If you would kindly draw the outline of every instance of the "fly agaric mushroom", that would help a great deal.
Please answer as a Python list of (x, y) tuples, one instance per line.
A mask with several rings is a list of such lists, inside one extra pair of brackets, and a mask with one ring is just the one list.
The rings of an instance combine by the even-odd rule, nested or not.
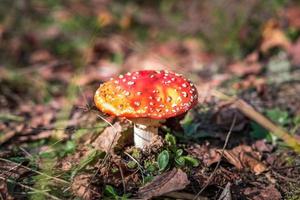
[(104, 83), (99, 87), (95, 94), (94, 99), (97, 108), (103, 112), (120, 117), (125, 117), (134, 123), (134, 142), (136, 147), (143, 148), (151, 143), (153, 137), (158, 134), (158, 128), (165, 119), (180, 115), (186, 112), (198, 103), (198, 95), (195, 86), (181, 75), (176, 73), (170, 72), (165, 70), (161, 71), (143, 70), (125, 74)]

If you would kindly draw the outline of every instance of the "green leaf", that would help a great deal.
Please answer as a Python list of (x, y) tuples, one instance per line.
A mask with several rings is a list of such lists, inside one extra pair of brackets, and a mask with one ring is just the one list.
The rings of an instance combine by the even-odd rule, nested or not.
[(118, 195), (114, 188), (110, 185), (106, 185), (105, 187), (105, 191), (104, 192), (107, 196), (111, 197), (118, 198)]
[(162, 151), (158, 156), (158, 161), (157, 161), (158, 163), (159, 171), (164, 171), (168, 165), (169, 161), (169, 152), (166, 150)]
[(154, 176), (146, 176), (144, 179), (144, 183), (146, 183), (151, 182), (154, 178)]
[(173, 146), (176, 145), (176, 140), (175, 136), (171, 135), (173, 134), (167, 133), (165, 137), (165, 140), (169, 146)]
[(251, 136), (255, 139), (263, 139), (270, 138), (270, 133), (265, 129), (261, 126), (255, 122), (251, 122), (251, 126), (252, 130), (250, 133)]
[(175, 160), (176, 164), (180, 166), (184, 166), (185, 164), (185, 158), (182, 156), (178, 157), (176, 157)]
[(183, 154), (183, 150), (181, 149), (177, 149), (176, 152), (176, 157), (178, 157), (182, 155)]
[(184, 159), (186, 164), (190, 166), (196, 167), (199, 166), (199, 161), (196, 159), (190, 156), (183, 156)]
[(133, 169), (137, 167), (137, 163), (136, 162), (131, 160), (132, 161), (128, 161), (127, 166), (128, 168)]
[(290, 123), (289, 115), (288, 112), (280, 110), (281, 109), (276, 108), (275, 109), (271, 109), (266, 111), (266, 115), (273, 121), (280, 124), (281, 125), (285, 125), (289, 123)]

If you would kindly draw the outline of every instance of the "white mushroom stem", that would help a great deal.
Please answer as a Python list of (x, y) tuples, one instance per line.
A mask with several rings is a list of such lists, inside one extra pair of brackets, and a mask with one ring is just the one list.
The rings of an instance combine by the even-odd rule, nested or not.
[(142, 149), (151, 144), (155, 136), (158, 135), (158, 128), (160, 125), (160, 121), (162, 120), (158, 120), (146, 118), (136, 118), (138, 119), (134, 119), (130, 120), (134, 123), (134, 141), (135, 147), (141, 148)]

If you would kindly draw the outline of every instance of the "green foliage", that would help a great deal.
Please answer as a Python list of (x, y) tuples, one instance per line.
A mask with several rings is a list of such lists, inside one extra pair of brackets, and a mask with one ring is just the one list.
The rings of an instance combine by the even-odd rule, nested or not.
[[(287, 111), (283, 111), (278, 108), (274, 108), (276, 109), (269, 109), (265, 112), (267, 117), (277, 124), (278, 124), (282, 126), (286, 126), (286, 125), (291, 123), (291, 119)], [(250, 133), (251, 136), (256, 139), (266, 139), (266, 140), (275, 144), (278, 138), (267, 130), (255, 122), (251, 122), (251, 126), (252, 130)]]
[(128, 198), (128, 196), (129, 198), (131, 194), (124, 194), (121, 196), (119, 196), (119, 195), (115, 189), (115, 188), (110, 185), (106, 185), (105, 188), (104, 192), (105, 198), (103, 199), (107, 199), (122, 200), (127, 200)]
[(163, 150), (158, 156), (157, 161), (159, 169), (160, 172), (165, 171), (169, 166), (174, 165), (178, 167), (182, 167), (186, 166), (191, 167), (195, 167), (199, 166), (199, 161), (196, 159), (190, 156), (186, 155), (184, 157), (183, 153), (184, 153), (182, 149), (178, 149), (176, 145), (176, 138), (172, 135), (168, 133), (167, 133), (165, 137), (165, 140), (167, 144), (167, 149)]
[(163, 150), (158, 156), (157, 163), (158, 161), (159, 171), (164, 171), (167, 167), (169, 163), (169, 152), (167, 150)]
[(283, 111), (277, 108), (273, 109), (270, 109), (266, 111), (266, 115), (273, 121), (280, 124), (280, 125), (284, 126), (290, 123), (291, 121), (291, 119), (289, 117), (289, 113), (287, 111)]

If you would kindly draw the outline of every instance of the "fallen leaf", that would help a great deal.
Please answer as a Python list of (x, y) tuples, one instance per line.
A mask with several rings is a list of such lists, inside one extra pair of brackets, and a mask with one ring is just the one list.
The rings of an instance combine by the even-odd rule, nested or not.
[(246, 188), (243, 192), (246, 196), (248, 199), (257, 200), (278, 200), (282, 199), (282, 197), (280, 193), (275, 187), (274, 185), (271, 185), (264, 188), (254, 187), (250, 188)]
[(95, 199), (95, 198), (100, 199), (101, 196), (99, 192), (97, 190), (96, 192), (96, 187), (92, 186), (91, 182), (93, 177), (93, 175), (91, 174), (81, 174), (76, 176), (75, 176), (71, 185), (71, 189), (73, 193), (74, 194), (84, 200), (88, 200)]
[(288, 51), (291, 45), (290, 41), (289, 40), (281, 29), (278, 22), (276, 20), (272, 19), (266, 23), (262, 32), (262, 42), (260, 48), (260, 50), (264, 53), (265, 53), (272, 48), (277, 47), (283, 48), (283, 49)]
[(210, 144), (201, 145), (197, 144), (192, 146), (187, 149), (185, 149), (188, 153), (190, 155), (202, 161), (202, 162), (205, 166), (209, 166), (214, 163), (218, 162), (221, 158), (221, 155), (215, 150), (217, 150), (216, 148), (212, 148), (208, 145)]
[[(244, 170), (242, 169), (248, 168), (257, 175), (262, 173), (262, 172), (266, 171), (267, 168), (265, 164), (258, 160), (260, 160), (260, 155), (256, 152), (249, 146), (244, 145), (240, 145), (230, 150), (224, 150), (224, 154), (223, 154), (226, 160), (233, 165), (239, 170)], [(221, 154), (221, 149), (217, 151)]]
[(181, 190), (183, 189), (190, 183), (187, 177), (187, 174), (180, 169), (174, 168), (174, 169), (168, 172), (162, 174), (154, 178), (154, 180), (139, 189), (138, 194), (139, 197), (145, 199), (150, 199), (153, 197), (160, 196), (167, 193), (174, 191)]
[(288, 21), (289, 25), (295, 28), (296, 28), (300, 29), (300, 7), (298, 6), (294, 6), (287, 8), (287, 9), (285, 13), (285, 15)]
[(295, 65), (300, 65), (300, 37), (291, 47), (289, 53), (291, 55), (292, 59), (292, 63)]
[(95, 148), (101, 151), (108, 152), (112, 152), (116, 149), (122, 149), (128, 142), (129, 141), (133, 141), (132, 137), (133, 137), (132, 129), (129, 128), (129, 124), (124, 122), (117, 122), (111, 126), (107, 127), (95, 140), (92, 144)]
[(258, 140), (251, 146), (260, 152), (271, 152), (273, 150), (273, 146), (269, 144), (267, 144), (265, 140)]

